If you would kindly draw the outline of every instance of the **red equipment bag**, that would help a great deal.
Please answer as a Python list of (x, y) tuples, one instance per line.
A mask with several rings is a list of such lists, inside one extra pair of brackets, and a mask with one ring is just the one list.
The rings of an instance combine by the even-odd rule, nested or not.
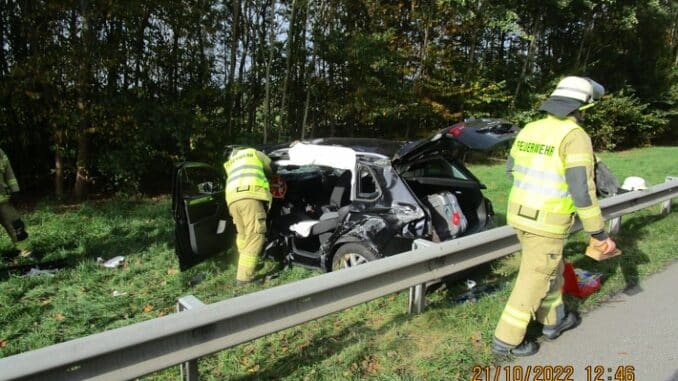
[(570, 262), (565, 262), (564, 270), (563, 274), (564, 278), (564, 284), (561, 291), (563, 292), (583, 299), (599, 289), (601, 285), (601, 278), (602, 274), (598, 273), (592, 273), (584, 270), (578, 269), (575, 270)]

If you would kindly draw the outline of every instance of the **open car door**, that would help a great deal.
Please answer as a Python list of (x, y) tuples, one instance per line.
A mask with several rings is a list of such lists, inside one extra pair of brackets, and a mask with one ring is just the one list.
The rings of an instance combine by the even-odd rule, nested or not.
[(232, 221), (229, 215), (225, 199), (223, 173), (206, 164), (193, 162), (185, 162), (177, 165), (173, 183), (172, 210), (175, 223), (175, 251), (178, 257), (181, 270), (185, 270), (216, 254), (226, 251), (233, 243), (235, 232)]

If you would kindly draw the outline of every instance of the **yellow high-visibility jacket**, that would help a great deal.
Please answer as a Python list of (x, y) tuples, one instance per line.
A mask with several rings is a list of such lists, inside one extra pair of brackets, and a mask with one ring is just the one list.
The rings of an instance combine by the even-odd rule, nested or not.
[[(568, 235), (576, 211), (582, 221), (585, 230), (592, 233), (602, 231), (604, 223), (595, 193), (594, 174), (594, 159), (590, 139), (573, 117), (559, 118), (550, 115), (543, 119), (527, 124), (518, 135), (511, 149), (511, 155), (513, 162), (513, 186), (508, 200), (507, 222), (515, 228), (545, 236), (560, 238)], [(570, 182), (565, 176), (570, 169)], [(572, 194), (579, 195), (574, 200)]]
[(227, 175), (226, 184), (226, 201), (228, 205), (236, 201), (243, 199), (255, 199), (265, 201), (270, 205), (272, 198), (269, 188), (269, 183), (267, 177), (267, 173), (271, 174), (270, 163), (270, 159), (264, 154), (252, 148), (248, 148), (235, 151), (231, 154), (230, 159), (223, 164)]

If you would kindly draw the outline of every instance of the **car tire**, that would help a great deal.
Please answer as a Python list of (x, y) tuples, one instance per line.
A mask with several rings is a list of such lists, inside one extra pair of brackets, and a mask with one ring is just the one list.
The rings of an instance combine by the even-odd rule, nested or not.
[(349, 243), (341, 246), (336, 252), (333, 257), (332, 264), (332, 271), (353, 267), (362, 264), (382, 258), (379, 254), (374, 252), (369, 246), (363, 243)]

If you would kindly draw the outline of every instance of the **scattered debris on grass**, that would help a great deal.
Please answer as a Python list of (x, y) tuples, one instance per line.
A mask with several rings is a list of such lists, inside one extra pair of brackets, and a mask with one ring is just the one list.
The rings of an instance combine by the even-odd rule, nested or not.
[(198, 273), (189, 280), (188, 285), (190, 288), (199, 284), (203, 281), (205, 277), (203, 273)]
[(57, 269), (41, 269), (38, 267), (33, 267), (22, 277), (32, 277), (36, 276), (45, 275), (49, 277), (53, 277), (55, 272), (59, 270)]
[(102, 266), (108, 268), (116, 268), (122, 266), (124, 262), (125, 258), (124, 256), (116, 256), (108, 260), (104, 260), (103, 258), (99, 257), (97, 259), (97, 263), (98, 263)]

